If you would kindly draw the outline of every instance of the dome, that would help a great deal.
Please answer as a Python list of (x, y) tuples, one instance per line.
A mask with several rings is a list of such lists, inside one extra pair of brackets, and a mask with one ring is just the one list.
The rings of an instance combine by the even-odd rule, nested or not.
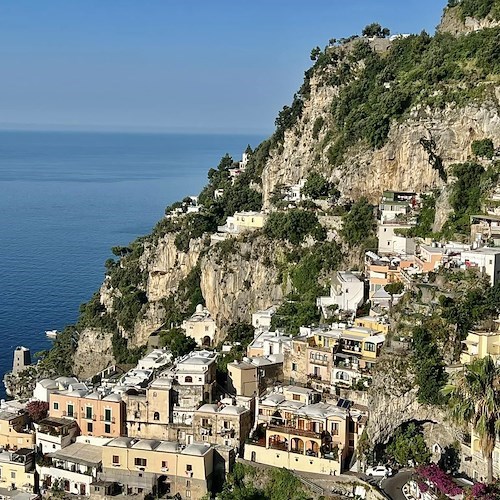
[(156, 449), (160, 443), (159, 441), (151, 439), (141, 439), (131, 447), (134, 449), (145, 450), (151, 451)]
[(38, 382), (38, 384), (42, 387), (46, 389), (57, 389), (58, 387), (58, 385), (56, 381), (51, 379), (43, 379)]
[(204, 404), (200, 408), (199, 407), (197, 411), (202, 412), (211, 413), (215, 413), (217, 410), (218, 406), (215, 404)]
[(196, 312), (199, 313), (203, 312), (203, 306), (202, 304), (198, 304), (196, 307)]
[(104, 401), (109, 401), (120, 402), (122, 399), (120, 394), (113, 393), (108, 395), (103, 398)]
[(225, 406), (220, 412), (221, 414), (234, 415), (240, 415), (246, 412), (247, 410), (246, 408), (239, 406)]

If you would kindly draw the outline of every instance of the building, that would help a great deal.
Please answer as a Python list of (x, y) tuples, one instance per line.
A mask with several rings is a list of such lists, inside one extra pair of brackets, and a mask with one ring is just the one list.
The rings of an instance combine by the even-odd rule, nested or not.
[(42, 454), (50, 453), (64, 448), (75, 441), (79, 433), (79, 429), (77, 424), (74, 420), (54, 417), (49, 417), (44, 419), (37, 424), (34, 424), (36, 433), (36, 449)]
[(383, 194), (379, 208), (379, 219), (382, 224), (384, 224), (389, 221), (405, 221), (413, 208), (417, 205), (417, 193), (406, 192), (386, 191)]
[(463, 251), (460, 258), (467, 268), (478, 268), (480, 272), (486, 274), (489, 278), (491, 287), (500, 282), (500, 248), (485, 247), (467, 251)]
[[(203, 405), (194, 412), (193, 423), (194, 438), (195, 442), (206, 442), (211, 444), (227, 446), (234, 448), (242, 453), (244, 443), (250, 433), (253, 423), (253, 413), (251, 408), (234, 404), (224, 404), (219, 402), (218, 404), (207, 404)], [(238, 403), (235, 399), (233, 403)]]
[(471, 227), (471, 242), (477, 246), (481, 246), (491, 242), (496, 246), (500, 245), (500, 215), (473, 215), (470, 217)]
[(119, 394), (113, 394), (104, 395), (96, 391), (92, 392), (85, 388), (76, 388), (71, 384), (67, 390), (51, 393), (49, 401), (49, 414), (51, 418), (66, 418), (75, 420), (83, 436), (115, 437), (124, 435), (126, 431), (125, 420), (125, 406)]
[(191, 337), (196, 341), (198, 345), (210, 347), (214, 344), (217, 329), (215, 321), (208, 310), (200, 304), (198, 304), (195, 313), (188, 319), (182, 322), (182, 329), (185, 331), (186, 335)]
[(19, 346), (14, 350), (12, 374), (14, 374), (19, 372), (31, 365), (31, 360), (30, 349), (23, 346)]
[(404, 233), (413, 227), (413, 224), (405, 224), (397, 223), (397, 221), (389, 221), (383, 224), (378, 224), (377, 234), (378, 240), (378, 253), (382, 255), (385, 254), (408, 255), (414, 255), (416, 247), (415, 239), (404, 235)]
[(297, 203), (301, 201), (305, 198), (302, 192), (305, 185), (305, 179), (301, 179), (297, 184), (285, 187), (284, 190), (285, 195), (284, 198), (285, 201), (293, 202)]
[(371, 300), (377, 292), (383, 289), (387, 284), (397, 282), (407, 283), (407, 279), (404, 271), (414, 265), (414, 257), (404, 258), (394, 258), (390, 259), (386, 257), (379, 258), (376, 254), (374, 258), (369, 260), (367, 264), (367, 272), (369, 283), (369, 296)]
[(173, 496), (177, 494), (184, 498), (190, 498), (199, 499), (211, 491), (214, 466), (214, 448), (206, 444), (193, 444), (183, 447), (174, 442), (155, 440), (135, 439), (128, 437), (121, 437), (113, 440), (102, 448), (102, 472), (99, 479), (108, 482), (114, 482), (122, 485), (122, 493), (128, 495), (134, 494), (143, 496), (149, 493), (160, 496), (165, 495)]
[(283, 354), (284, 351), (290, 347), (292, 340), (292, 335), (285, 335), (277, 331), (273, 332), (266, 331), (257, 335), (251, 343), (247, 347), (247, 357), (258, 357), (275, 355), (279, 354)]
[(269, 331), (271, 324), (271, 320), (277, 309), (277, 306), (272, 306), (266, 309), (258, 311), (252, 314), (252, 326), (256, 329), (262, 331)]
[(246, 443), (244, 456), (246, 460), (287, 469), (325, 474), (340, 474), (347, 468), (367, 419), (363, 413), (352, 408), (352, 403), (340, 399), (336, 404), (317, 402), (321, 394), (302, 388), (283, 388), (283, 393), (275, 392), (262, 399), (258, 407), (258, 426), (251, 444)]
[(462, 364), (468, 364), (477, 359), (481, 359), (490, 356), (496, 361), (496, 360), (500, 359), (500, 330), (492, 331), (470, 331), (464, 341), (462, 341), (463, 349), (459, 359)]
[(218, 232), (233, 234), (238, 234), (263, 228), (267, 219), (267, 215), (263, 212), (237, 212), (232, 216), (227, 217), (226, 224), (218, 227)]
[(35, 433), (30, 429), (28, 413), (22, 412), (0, 411), (0, 447), (12, 450), (28, 448), (34, 448), (35, 444)]
[(332, 279), (331, 284), (329, 297), (321, 297), (317, 299), (317, 305), (322, 311), (324, 317), (331, 317), (331, 312), (332, 308), (344, 311), (356, 311), (361, 306), (364, 301), (364, 282), (351, 272), (346, 272), (338, 271)]
[(43, 379), (37, 382), (34, 389), (33, 395), (34, 399), (36, 399), (40, 401), (49, 402), (50, 394), (59, 391), (63, 391), (68, 389), (69, 385), (79, 384), (79, 382), (76, 378), (72, 377), (59, 377), (53, 380), (51, 379)]
[(362, 316), (364, 317), (359, 317), (354, 320), (354, 326), (358, 326), (364, 328), (370, 329), (386, 335), (388, 334), (389, 328), (388, 321), (386, 317), (374, 316)]
[(37, 468), (42, 489), (45, 490), (56, 487), (67, 493), (82, 496), (90, 496), (91, 490), (90, 485), (96, 480), (102, 466), (102, 453), (103, 447), (80, 442), (76, 442), (64, 448), (48, 454)]
[(236, 360), (227, 365), (228, 375), (227, 380), (229, 393), (239, 396), (254, 397), (260, 395), (269, 387), (283, 381), (283, 355), (272, 355), (268, 357), (244, 357), (242, 361)]
[(437, 270), (442, 264), (446, 250), (443, 248), (434, 246), (426, 245), (419, 245), (418, 251), (415, 257), (415, 262), (416, 266), (420, 269), (420, 271), (425, 273)]
[(27, 493), (38, 493), (38, 475), (35, 469), (35, 454), (33, 449), (21, 448), (18, 451), (12, 451), (0, 450), (0, 495), (3, 497), (10, 497), (10, 491), (14, 490)]
[(138, 361), (137, 365), (137, 369), (142, 370), (158, 370), (167, 366), (172, 362), (172, 353), (165, 349), (155, 349), (150, 352), (144, 357)]

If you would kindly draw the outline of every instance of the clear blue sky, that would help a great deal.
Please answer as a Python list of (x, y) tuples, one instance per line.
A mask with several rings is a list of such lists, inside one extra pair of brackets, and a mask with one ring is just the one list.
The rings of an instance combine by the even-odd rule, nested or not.
[(393, 33), (419, 32), (423, 29), (433, 33), (446, 0), (96, 0), (1, 0), (0, 5), (0, 127), (5, 128), (111, 129), (246, 132), (269, 133), (274, 127), (274, 118), (283, 105), (288, 104), (302, 81), (304, 72), (310, 65), (309, 53), (312, 47), (326, 45), (329, 39), (359, 33), (366, 24), (376, 21), (390, 28)]

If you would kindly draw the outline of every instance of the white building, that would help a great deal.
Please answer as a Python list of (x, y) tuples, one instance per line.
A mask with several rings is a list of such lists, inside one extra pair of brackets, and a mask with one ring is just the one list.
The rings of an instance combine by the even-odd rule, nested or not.
[(36, 434), (36, 442), (37, 450), (43, 454), (43, 455), (57, 451), (68, 446), (76, 440), (76, 437), (79, 433), (78, 425), (75, 420), (55, 417), (47, 417), (39, 423), (34, 423)]
[(379, 224), (377, 233), (378, 239), (378, 254), (384, 254), (415, 255), (415, 239), (398, 234), (398, 231), (410, 229), (414, 225), (406, 224), (387, 223), (383, 224)]
[(338, 271), (332, 279), (330, 291), (330, 296), (326, 297), (319, 297), (317, 300), (317, 306), (322, 309), (322, 313), (324, 317), (328, 317), (332, 315), (329, 310), (330, 306), (337, 306), (339, 310), (346, 311), (355, 311), (363, 304), (364, 298), (364, 282), (351, 272)]
[(250, 357), (271, 356), (272, 355), (283, 354), (286, 349), (290, 349), (292, 344), (292, 336), (284, 335), (277, 331), (275, 332), (264, 332), (259, 334), (247, 347), (247, 355)]
[(480, 269), (480, 271), (488, 275), (490, 279), (491, 286), (493, 286), (500, 281), (500, 248), (483, 247), (475, 250), (466, 251), (462, 252), (462, 260), (467, 268), (472, 268), (476, 267)]
[(305, 180), (301, 179), (298, 184), (293, 185), (285, 187), (285, 195), (284, 200), (292, 202), (298, 202), (304, 199), (302, 192), (302, 190), (305, 184)]
[(181, 328), (185, 331), (186, 335), (191, 337), (201, 346), (212, 346), (214, 342), (217, 329), (215, 320), (212, 317), (209, 311), (202, 305), (198, 303), (195, 313), (188, 319), (182, 322)]
[(271, 326), (271, 320), (277, 309), (277, 306), (272, 306), (266, 309), (258, 311), (252, 314), (252, 326), (256, 329), (263, 331), (268, 331)]
[(172, 353), (165, 349), (155, 349), (138, 361), (137, 365), (137, 369), (142, 370), (156, 370), (164, 367), (172, 362)]

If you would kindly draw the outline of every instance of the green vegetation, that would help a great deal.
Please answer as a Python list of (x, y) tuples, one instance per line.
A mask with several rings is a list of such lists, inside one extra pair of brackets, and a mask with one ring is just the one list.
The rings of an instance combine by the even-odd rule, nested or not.
[(69, 325), (61, 332), (56, 337), (50, 350), (43, 351), (36, 354), (40, 359), (40, 372), (46, 374), (53, 376), (66, 376), (74, 374), (73, 356), (78, 342), (79, 334), (74, 325)]
[(134, 365), (143, 357), (146, 351), (146, 346), (128, 347), (127, 339), (121, 336), (118, 332), (114, 332), (112, 338), (113, 357), (117, 363), (131, 364)]
[(488, 138), (485, 139), (473, 141), (471, 148), (472, 152), (476, 157), (483, 158), (492, 159), (495, 153), (494, 145), (492, 140)]
[(375, 233), (376, 223), (374, 215), (374, 207), (368, 202), (366, 198), (362, 198), (354, 203), (349, 211), (343, 218), (343, 226), (341, 231), (341, 235), (350, 247), (358, 246), (366, 243), (373, 239)]
[(397, 462), (400, 466), (405, 467), (412, 464), (418, 466), (428, 463), (431, 457), (431, 453), (425, 442), (422, 429), (412, 422), (407, 425), (398, 428), (391, 439), (386, 449), (386, 453)]
[(421, 206), (417, 216), (417, 224), (405, 232), (410, 237), (418, 237), (423, 238), (432, 237), (433, 233), (433, 228), (436, 212), (436, 194), (431, 194), (425, 195), (425, 194), (421, 196)]
[(382, 28), (382, 26), (378, 23), (374, 22), (366, 26), (365, 27), (362, 31), (362, 35), (368, 37), (386, 37), (390, 35), (390, 30), (387, 28)]
[(321, 116), (317, 118), (316, 118), (315, 122), (314, 122), (312, 134), (313, 139), (318, 139), (319, 133), (322, 129), (324, 125), (325, 119)]
[(488, 465), (488, 484), (493, 481), (493, 452), (498, 434), (500, 418), (500, 393), (498, 389), (500, 378), (500, 369), (490, 356), (474, 361), (470, 364), (465, 366), (463, 371), (457, 373), (452, 382), (443, 389), (443, 394), (450, 397), (450, 416), (454, 422), (467, 429), (471, 423), (474, 430), (479, 437), (481, 449)]
[(271, 213), (266, 222), (264, 229), (265, 235), (271, 239), (276, 239), (290, 242), (295, 245), (302, 243), (306, 237), (310, 235), (317, 240), (324, 240), (326, 237), (326, 232), (319, 222), (315, 213), (297, 209), (286, 212), (275, 212)]
[[(227, 480), (224, 484), (222, 492), (216, 495), (216, 500), (305, 500), (309, 498), (304, 489), (299, 479), (286, 469), (280, 469), (274, 468), (265, 471), (261, 470), (258, 471), (253, 467), (236, 462), (232, 473), (228, 476)], [(258, 474), (265, 482), (264, 489), (258, 489), (255, 485), (254, 477)]]
[(176, 327), (168, 330), (160, 330), (160, 345), (170, 350), (174, 358), (183, 356), (194, 350), (197, 344), (193, 338), (185, 335), (184, 331), (180, 328)]
[(399, 282), (393, 282), (395, 283), (390, 283), (386, 285), (385, 284), (384, 290), (391, 295), (397, 295), (401, 294), (404, 290), (405, 288), (403, 283)]
[(303, 190), (303, 194), (310, 198), (315, 199), (329, 198), (331, 201), (335, 202), (340, 196), (340, 192), (337, 188), (324, 178), (324, 176), (316, 172), (311, 172), (305, 182)]
[[(231, 349), (228, 353), (222, 353), (217, 360), (217, 367), (219, 383), (225, 383), (227, 374), (227, 365), (235, 360), (241, 360), (246, 353), (246, 347), (250, 344), (254, 337), (254, 329), (251, 324), (243, 323), (234, 323), (229, 326), (225, 341), (234, 344), (238, 343), (238, 345), (233, 345)], [(222, 345), (220, 345), (219, 350), (221, 349)]]
[(443, 403), (443, 398), (440, 391), (447, 381), (447, 377), (442, 356), (429, 329), (424, 326), (417, 326), (413, 331), (413, 362), (416, 374), (415, 380), (419, 388), (417, 397), (420, 403), (439, 405)]
[(322, 284), (330, 274), (338, 268), (342, 259), (342, 253), (337, 243), (333, 242), (316, 243), (313, 247), (302, 250), (297, 249), (288, 254), (283, 265), (282, 274), (283, 281), (290, 279), (292, 287), (292, 292), (278, 309), (272, 320), (272, 328), (283, 330), (288, 333), (296, 334), (301, 326), (318, 323), (320, 319), (319, 311), (316, 305), (316, 298), (327, 293), (327, 289)]
[(483, 19), (489, 15), (495, 19), (500, 19), (500, 2), (497, 0), (449, 0), (448, 6), (453, 7), (459, 4), (460, 13), (463, 20), (467, 17), (472, 17), (478, 19)]

